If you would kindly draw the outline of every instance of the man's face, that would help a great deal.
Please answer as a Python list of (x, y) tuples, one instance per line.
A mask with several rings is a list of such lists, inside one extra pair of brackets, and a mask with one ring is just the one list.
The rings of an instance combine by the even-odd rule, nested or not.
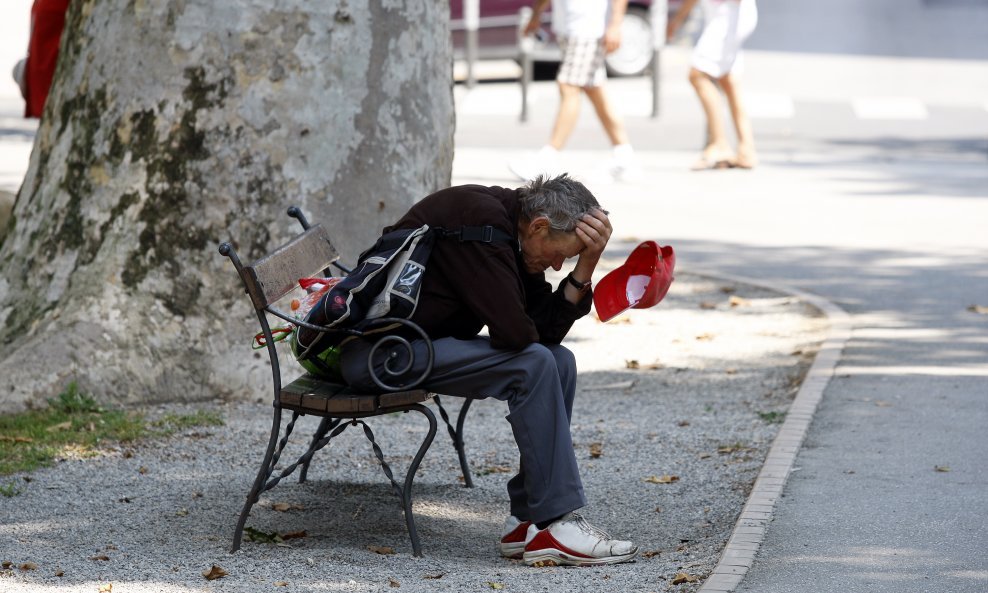
[(583, 241), (573, 232), (552, 232), (546, 228), (520, 236), (521, 250), (526, 270), (530, 273), (538, 273), (543, 272), (550, 267), (557, 271), (561, 269), (565, 260), (578, 255), (585, 247)]

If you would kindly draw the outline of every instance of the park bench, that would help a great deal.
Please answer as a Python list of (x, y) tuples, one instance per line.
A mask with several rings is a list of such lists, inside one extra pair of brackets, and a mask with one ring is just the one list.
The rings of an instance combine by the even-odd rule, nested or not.
[[(472, 400), (465, 398), (454, 427), (438, 395), (419, 388), (432, 368), (432, 346), (423, 330), (408, 320), (389, 318), (378, 320), (382, 326), (399, 323), (425, 338), (429, 352), (424, 371), (414, 377), (406, 377), (413, 363), (395, 369), (388, 363), (395, 358), (394, 348), (404, 348), (413, 359), (414, 354), (405, 339), (390, 333), (367, 335), (355, 330), (340, 330), (359, 338), (376, 340), (368, 357), (385, 357), (384, 377), (377, 373), (374, 364), (369, 364), (380, 391), (373, 393), (360, 391), (313, 374), (305, 374), (286, 385), (282, 385), (280, 360), (270, 321), (272, 317), (298, 325), (303, 323), (276, 307), (299, 288), (299, 279), (331, 274), (331, 264), (346, 274), (350, 271), (338, 262), (339, 256), (323, 226), (310, 224), (300, 209), (288, 208), (288, 215), (298, 220), (304, 231), (268, 254), (249, 264), (242, 263), (230, 242), (219, 245), (220, 253), (232, 260), (257, 316), (271, 364), (274, 408), (272, 427), (264, 457), (236, 525), (231, 552), (239, 549), (248, 515), (262, 494), (298, 470), (300, 483), (305, 482), (313, 455), (349, 427), (361, 426), (385, 475), (390, 482), (402, 506), (414, 556), (422, 555), (412, 511), (412, 486), (415, 474), (437, 431), (437, 417), (424, 403), (433, 399), (448, 430), (459, 459), (465, 486), (473, 486), (462, 439), (465, 418)], [(422, 413), (429, 425), (429, 430), (408, 468), (402, 484), (396, 479), (365, 419), (386, 414), (411, 411)], [(304, 453), (291, 463), (279, 469), (279, 462), (298, 420), (303, 416), (315, 416), (321, 418)], [(282, 411), (291, 411), (291, 419), (282, 427)], [(328, 331), (325, 327), (306, 324), (311, 330)]]

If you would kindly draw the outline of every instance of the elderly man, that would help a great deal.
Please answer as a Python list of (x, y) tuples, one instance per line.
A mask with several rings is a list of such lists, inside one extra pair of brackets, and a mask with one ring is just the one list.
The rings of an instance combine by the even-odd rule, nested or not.
[[(438, 241), (428, 262), (418, 306), (412, 318), (432, 339), (435, 351), (434, 368), (424, 387), (438, 393), (471, 398), (494, 398), (508, 402), (510, 424), (520, 452), (520, 472), (507, 483), (511, 507), (498, 548), (505, 557), (522, 558), (529, 564), (598, 565), (631, 560), (639, 549), (630, 542), (615, 540), (574, 512), (587, 504), (569, 431), (577, 374), (574, 355), (560, 344), (576, 319), (588, 314), (592, 303), (591, 276), (610, 237), (612, 226), (592, 193), (583, 184), (565, 175), (549, 179), (540, 177), (518, 190), (471, 185), (448, 188), (426, 197), (384, 232), (427, 225), (449, 229), (489, 225), (510, 241)], [(348, 383), (373, 389), (366, 361), (369, 343), (355, 340), (345, 345), (340, 359), (343, 374)], [(544, 271), (550, 267), (558, 271), (574, 256), (576, 264), (555, 290), (545, 279)], [(477, 335), (485, 325), (490, 337)]]

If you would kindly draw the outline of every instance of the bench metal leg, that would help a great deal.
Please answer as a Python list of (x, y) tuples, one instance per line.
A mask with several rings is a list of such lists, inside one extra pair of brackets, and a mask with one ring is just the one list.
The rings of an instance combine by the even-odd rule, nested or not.
[(341, 423), (343, 419), (327, 417), (322, 417), (319, 426), (311, 439), (310, 444), (306, 452), (303, 456), (304, 460), (301, 465), (299, 483), (305, 483), (307, 479), (307, 472), (311, 461), (312, 455), (322, 446), (318, 444), (325, 436), (330, 431)]
[(371, 443), (375, 454), (401, 502), (414, 554), (421, 557), (422, 553), (412, 511), (412, 485), (419, 466), (426, 452), (433, 442), (437, 429), (437, 421), (432, 411), (420, 404), (414, 404), (399, 411), (417, 411), (425, 415), (429, 423), (429, 429), (409, 467), (402, 486), (396, 481), (369, 426), (361, 420), (354, 418), (345, 423), (340, 419), (324, 418), (306, 452), (294, 463), (284, 469), (275, 478), (271, 477), (299, 415), (295, 413), (286, 427), (285, 434), (279, 442), (281, 418), (281, 408), (276, 408), (269, 444), (263, 461), (240, 515), (235, 531), (231, 552), (235, 552), (241, 547), (243, 531), (251, 508), (259, 499), (261, 493), (272, 488), (289, 475), (299, 466), (306, 467), (314, 454), (351, 425), (362, 425), (365, 435)]
[(406, 473), (403, 487), (395, 480), (392, 470), (385, 460), (382, 451), (377, 443), (369, 426), (363, 422), (359, 422), (362, 426), (366, 436), (371, 443), (375, 455), (380, 463), (385, 474), (391, 483), (402, 504), (407, 528), (412, 544), (414, 556), (422, 557), (421, 547), (412, 511), (412, 487), (415, 475), (420, 464), (426, 452), (433, 442), (437, 429), (437, 421), (432, 411), (420, 404), (414, 404), (407, 407), (404, 411), (417, 411), (425, 415), (429, 423), (429, 430), (418, 450)]
[[(281, 429), (281, 407), (275, 407), (270, 437), (263, 461), (246, 500), (235, 529), (231, 552), (237, 551), (241, 546), (244, 527), (251, 508), (258, 500), (266, 481), (271, 474), (274, 466), (277, 462), (275, 455), (276, 445)], [(279, 450), (279, 455), (292, 429), (297, 413), (288, 425), (286, 434)]]
[(463, 398), (463, 403), (460, 410), (455, 429), (450, 421), (449, 416), (441, 402), (439, 394), (434, 394), (433, 398), (440, 412), (442, 418), (446, 425), (454, 446), (457, 452), (464, 481), (464, 486), (471, 488), (474, 486), (466, 455), (463, 434), (465, 419), (473, 400), (469, 398)]

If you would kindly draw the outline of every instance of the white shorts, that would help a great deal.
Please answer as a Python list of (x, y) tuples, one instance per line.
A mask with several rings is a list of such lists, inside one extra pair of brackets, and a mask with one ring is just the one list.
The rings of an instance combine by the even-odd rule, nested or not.
[(703, 0), (705, 25), (701, 35), (695, 46), (690, 66), (715, 78), (720, 78), (731, 72), (740, 73), (743, 68), (741, 46), (754, 30), (757, 23), (757, 8), (754, 0)]
[(602, 39), (560, 38), (558, 42), (563, 56), (556, 80), (560, 83), (580, 87), (597, 87), (603, 85), (606, 79), (606, 73), (604, 65), (605, 49)]

